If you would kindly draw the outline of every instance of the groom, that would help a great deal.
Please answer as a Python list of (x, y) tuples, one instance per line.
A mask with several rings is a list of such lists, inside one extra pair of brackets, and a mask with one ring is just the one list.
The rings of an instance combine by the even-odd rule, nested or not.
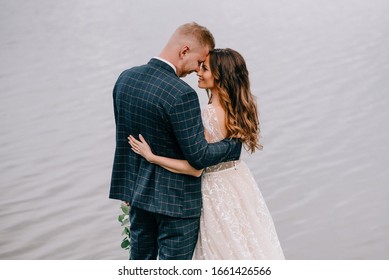
[(155, 154), (167, 157), (187, 160), (194, 168), (201, 169), (224, 161), (237, 160), (240, 155), (240, 142), (227, 139), (215, 144), (208, 144), (205, 139), (198, 99), (196, 91), (179, 78), (199, 70), (208, 53), (215, 45), (213, 36), (208, 29), (193, 22), (180, 26), (173, 34), (159, 56), (151, 59), (148, 64), (125, 70), (119, 77), (113, 90), (114, 108), (116, 127), (116, 148), (111, 181), (110, 198), (126, 201), (131, 205), (130, 217), (131, 247), (130, 259), (191, 259), (198, 235), (201, 204), (201, 178), (172, 173), (156, 165), (150, 163), (132, 151), (127, 139), (129, 134), (136, 135), (142, 134), (148, 141)]

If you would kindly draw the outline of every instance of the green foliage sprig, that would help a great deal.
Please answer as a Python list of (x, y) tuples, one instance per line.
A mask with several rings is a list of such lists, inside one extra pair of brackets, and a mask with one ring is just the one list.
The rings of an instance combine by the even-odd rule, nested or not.
[(120, 207), (123, 213), (122, 214), (118, 216), (118, 220), (123, 228), (122, 236), (124, 236), (124, 239), (122, 240), (121, 247), (122, 248), (130, 251), (131, 247), (130, 237), (130, 233), (129, 224), (130, 226), (129, 220), (129, 216), (130, 206), (123, 202)]

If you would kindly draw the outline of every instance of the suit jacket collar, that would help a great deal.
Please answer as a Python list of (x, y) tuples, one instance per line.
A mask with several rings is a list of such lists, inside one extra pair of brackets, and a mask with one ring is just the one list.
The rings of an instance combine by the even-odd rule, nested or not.
[(154, 65), (155, 66), (160, 67), (166, 70), (175, 74), (176, 74), (175, 70), (168, 64), (165, 62), (161, 60), (156, 58), (152, 58), (149, 62), (148, 64)]

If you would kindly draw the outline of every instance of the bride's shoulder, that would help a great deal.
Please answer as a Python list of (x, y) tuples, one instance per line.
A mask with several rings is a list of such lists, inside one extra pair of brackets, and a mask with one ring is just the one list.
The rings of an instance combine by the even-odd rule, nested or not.
[(201, 110), (202, 114), (206, 114), (209, 115), (212, 109), (212, 104), (205, 104), (207, 105), (203, 105), (201, 108)]
[(209, 103), (206, 104), (201, 106), (201, 109), (202, 111), (207, 110), (213, 105), (211, 104), (207, 104)]
[(209, 104), (207, 104), (203, 106), (202, 109), (203, 114), (210, 115), (223, 119), (225, 113), (223, 108), (219, 105)]
[(204, 126), (208, 132), (212, 134), (214, 136), (210, 138), (215, 140), (220, 140), (226, 137), (227, 133), (227, 131), (225, 125), (225, 113), (222, 107), (218, 104), (207, 104), (207, 105), (203, 107), (202, 119), (203, 119)]

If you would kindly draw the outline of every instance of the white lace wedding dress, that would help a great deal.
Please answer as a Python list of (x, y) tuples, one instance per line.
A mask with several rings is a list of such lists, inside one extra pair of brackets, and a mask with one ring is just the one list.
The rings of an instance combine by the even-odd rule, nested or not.
[[(249, 169), (243, 161), (239, 160), (220, 164), (206, 168), (202, 178), (202, 197), (203, 203), (200, 221), (200, 228), (198, 240), (192, 259), (203, 260), (220, 260), (227, 259), (232, 260), (267, 259), (284, 259), (283, 252), (270, 214), (263, 197)], [(206, 133), (213, 143), (224, 139), (221, 132), (214, 107), (210, 103), (201, 112)]]

